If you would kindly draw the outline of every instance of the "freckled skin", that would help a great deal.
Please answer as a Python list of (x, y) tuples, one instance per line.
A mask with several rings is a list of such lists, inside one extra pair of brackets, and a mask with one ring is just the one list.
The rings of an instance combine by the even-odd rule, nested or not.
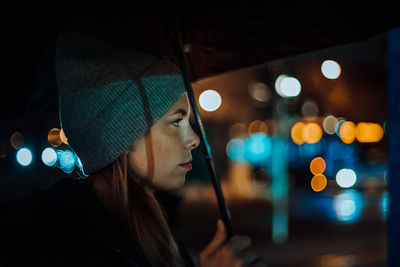
[[(191, 127), (189, 122), (190, 110), (189, 101), (185, 92), (179, 99), (150, 129), (146, 134), (137, 140), (132, 146), (128, 156), (130, 169), (144, 179), (146, 183), (146, 189), (149, 191), (170, 190), (179, 188), (185, 183), (185, 174), (189, 170), (178, 165), (187, 162), (192, 159), (191, 151), (199, 145), (200, 140)], [(174, 113), (179, 109), (185, 110), (188, 114)]]

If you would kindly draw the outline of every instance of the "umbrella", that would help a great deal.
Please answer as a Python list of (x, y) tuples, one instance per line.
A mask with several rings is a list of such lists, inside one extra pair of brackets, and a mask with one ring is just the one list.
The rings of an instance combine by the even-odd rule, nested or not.
[[(13, 85), (15, 80), (19, 81), (20, 89), (30, 97), (23, 98), (24, 94), (18, 91), (11, 91), (12, 97), (18, 100), (19, 105), (12, 107), (3, 96), (1, 105), (8, 118), (28, 117), (56, 107), (58, 99), (51, 86), (43, 87), (43, 79), (36, 83), (30, 79), (20, 80), (21, 74), (35, 77), (31, 71), (38, 68), (42, 45), (53, 39), (57, 32), (66, 25), (86, 28), (121, 45), (175, 61), (181, 68), (196, 121), (201, 132), (201, 139), (222, 218), (226, 226), (229, 238), (233, 233), (230, 218), (216, 174), (212, 155), (197, 108), (190, 82), (203, 77), (265, 62), (269, 60), (328, 47), (366, 39), (400, 25), (400, 21), (395, 13), (396, 8), (392, 5), (379, 5), (374, 2), (282, 1), (266, 1), (262, 4), (245, 4), (238, 2), (231, 2), (229, 6), (218, 8), (212, 5), (192, 7), (184, 6), (178, 10), (172, 1), (169, 5), (151, 2), (147, 7), (127, 10), (114, 2), (102, 7), (102, 12), (97, 12), (94, 16), (91, 6), (74, 6), (44, 14), (39, 11), (37, 7), (17, 17), (3, 17), (7, 38), (2, 51), (8, 50), (6, 77), (10, 79), (8, 84)], [(157, 4), (163, 8), (155, 10)]]

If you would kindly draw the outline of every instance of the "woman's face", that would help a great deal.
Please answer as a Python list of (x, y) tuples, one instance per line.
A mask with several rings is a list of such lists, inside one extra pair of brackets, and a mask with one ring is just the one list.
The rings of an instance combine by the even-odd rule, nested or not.
[(185, 183), (185, 175), (191, 168), (191, 164), (184, 165), (192, 160), (191, 150), (197, 147), (200, 141), (198, 137), (192, 129), (189, 122), (190, 111), (190, 107), (186, 92), (150, 129), (144, 136), (136, 140), (128, 156), (129, 162), (129, 166), (133, 172), (145, 179), (146, 189), (150, 191), (168, 190), (180, 188)]

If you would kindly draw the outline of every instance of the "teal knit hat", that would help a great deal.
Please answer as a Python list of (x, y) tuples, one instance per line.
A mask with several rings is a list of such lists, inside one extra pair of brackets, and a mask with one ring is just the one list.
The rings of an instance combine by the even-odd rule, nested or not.
[(184, 81), (179, 70), (175, 65), (168, 61), (113, 46), (82, 32), (65, 32), (60, 34), (57, 41), (56, 58), (56, 77), (59, 94), (60, 105), (59, 112), (61, 124), (69, 144), (80, 159), (86, 175), (100, 170), (117, 159), (131, 145), (162, 117), (165, 112), (185, 93)]

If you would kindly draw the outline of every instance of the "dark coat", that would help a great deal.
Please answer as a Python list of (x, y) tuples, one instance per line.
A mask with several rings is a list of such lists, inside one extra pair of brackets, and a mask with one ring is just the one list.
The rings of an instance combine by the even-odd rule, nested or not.
[[(100, 200), (89, 187), (86, 180), (80, 180), (67, 178), (58, 181), (48, 189), (12, 202), (0, 209), (0, 266), (146, 266), (150, 266), (138, 244), (130, 237), (122, 226), (105, 208)], [(185, 249), (181, 240), (175, 235), (182, 256), (187, 266), (195, 266), (189, 254)]]

